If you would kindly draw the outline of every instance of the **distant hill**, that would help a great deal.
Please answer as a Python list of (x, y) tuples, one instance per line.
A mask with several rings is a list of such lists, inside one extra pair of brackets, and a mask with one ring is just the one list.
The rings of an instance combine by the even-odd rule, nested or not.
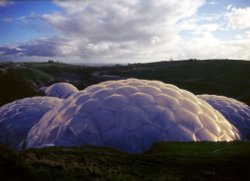
[[(196, 94), (214, 94), (228, 96), (244, 102), (250, 105), (250, 61), (230, 60), (186, 60), (184, 61), (166, 61), (150, 63), (145, 63), (130, 64), (126, 66), (121, 66), (119, 65), (107, 67), (89, 67), (65, 64), (55, 62), (33, 63), (0, 63), (0, 79), (1, 83), (0, 94), (0, 105), (8, 101), (27, 96), (32, 96), (40, 93), (36, 90), (41, 86), (47, 86), (55, 82), (68, 82), (74, 85), (80, 90), (90, 85), (107, 80), (111, 80), (127, 78), (137, 78), (153, 80), (159, 80), (164, 82), (173, 84), (181, 88), (186, 89)], [(8, 70), (3, 73), (4, 68)]]

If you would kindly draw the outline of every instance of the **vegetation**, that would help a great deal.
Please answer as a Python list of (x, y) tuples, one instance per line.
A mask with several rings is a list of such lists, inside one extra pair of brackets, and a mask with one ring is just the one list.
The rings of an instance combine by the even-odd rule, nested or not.
[(37, 89), (35, 84), (33, 82), (26, 79), (21, 75), (17, 72), (13, 70), (8, 70), (8, 72), (0, 74), (0, 86), (1, 84), (0, 91), (0, 106), (5, 105), (3, 104), (9, 103), (15, 100), (27, 97), (30, 97), (38, 95), (43, 95)]
[(233, 180), (250, 180), (250, 143), (242, 142), (232, 142), (228, 143), (224, 142), (218, 143), (207, 142), (189, 143), (162, 142), (153, 145), (152, 149), (144, 153), (138, 154), (132, 154), (122, 153), (111, 148), (87, 146), (83, 147), (74, 147), (70, 148), (54, 147), (39, 149), (31, 149), (20, 152), (13, 151), (3, 146), (0, 147), (0, 168), (1, 178), (6, 178), (3, 180), (55, 180), (119, 180), (193, 180)]

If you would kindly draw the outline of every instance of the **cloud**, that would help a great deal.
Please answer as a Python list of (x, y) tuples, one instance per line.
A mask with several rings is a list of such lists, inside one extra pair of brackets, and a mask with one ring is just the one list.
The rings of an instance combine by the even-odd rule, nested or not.
[(233, 28), (237, 29), (241, 29), (250, 28), (250, 7), (242, 8), (235, 8), (229, 7), (230, 12), (227, 13), (227, 16), (230, 23)]
[[(196, 13), (201, 6), (207, 6), (205, 0), (197, 0), (193, 1), (187, 0), (180, 1), (176, 0), (159, 0), (155, 1), (151, 0), (122, 0), (90, 1), (86, 0), (70, 2), (56, 0), (54, 3), (63, 10), (53, 13), (45, 14), (40, 17), (35, 17), (19, 18), (18, 21), (23, 19), (30, 21), (34, 18), (41, 20), (54, 29), (56, 36), (31, 40), (17, 45), (0, 47), (0, 54), (6, 56), (14, 56), (25, 57), (35, 57), (40, 60), (43, 57), (54, 57), (62, 60), (91, 62), (90, 61), (101, 62), (121, 62), (156, 61), (169, 59), (208, 58), (224, 58), (233, 57), (241, 59), (249, 58), (250, 56), (245, 47), (250, 46), (246, 39), (224, 40), (219, 39), (216, 35), (217, 32), (229, 31), (226, 20), (229, 20), (231, 24), (238, 21), (231, 21), (235, 17), (241, 17), (236, 12), (240, 9), (229, 8), (227, 14), (202, 14)], [(188, 40), (182, 35), (186, 33), (189, 37)], [(242, 34), (241, 36), (247, 37)]]
[(208, 3), (206, 4), (213, 5), (218, 5), (219, 3), (215, 1), (209, 1), (205, 3)]
[(228, 10), (230, 10), (232, 8), (232, 4), (230, 4), (225, 8)]
[(66, 56), (71, 57), (69, 56), (75, 57), (73, 56), (83, 57), (87, 59), (92, 59), (94, 55), (98, 57), (95, 58), (112, 58), (113, 54), (109, 52), (115, 52), (116, 55), (118, 55), (125, 52), (127, 50), (122, 51), (124, 45), (120, 44), (116, 44), (108, 42), (101, 42), (94, 44), (87, 41), (88, 40), (80, 39), (76, 40), (67, 38), (55, 37), (50, 38), (43, 38), (37, 39), (23, 43), (17, 44), (18, 45), (6, 46), (0, 47), (0, 55), (5, 56), (14, 57), (12, 56), (35, 57), (61, 57)]
[(67, 45), (67, 41), (63, 39), (56, 37), (52, 38), (44, 38), (38, 39), (23, 43), (14, 46), (10, 46), (0, 47), (0, 49), (1, 55), (10, 56), (18, 55), (19, 56), (38, 56), (51, 57), (55, 57), (63, 54), (62, 50), (61, 52), (60, 49), (60, 45), (62, 44)]
[(9, 5), (14, 4), (14, 2), (7, 0), (0, 0), (0, 7), (3, 7)]
[(203, 36), (193, 38), (190, 42), (186, 43), (186, 47), (187, 48), (183, 49), (184, 53), (187, 57), (191, 57), (203, 59), (222, 59), (226, 58), (235, 59), (240, 59), (249, 60), (250, 58), (250, 54), (246, 47), (250, 47), (250, 37), (246, 37), (243, 39), (230, 40), (222, 41), (217, 38), (211, 33), (206, 33), (202, 35)]
[(21, 53), (22, 52), (18, 49), (13, 47), (0, 47), (0, 55), (4, 55), (4, 56), (8, 55), (6, 56), (11, 55), (17, 55)]
[(79, 42), (80, 39), (84, 39), (83, 43), (81, 42), (74, 45), (78, 46), (78, 50), (82, 51), (81, 55), (98, 58), (102, 56), (110, 58), (117, 58), (125, 56), (141, 57), (146, 52), (154, 52), (153, 50), (163, 49), (164, 46), (168, 47), (167, 43), (178, 41), (179, 37), (175, 34), (174, 25), (180, 20), (188, 18), (195, 14), (197, 10), (205, 1), (203, 0), (191, 1), (185, 0), (181, 2), (176, 0), (167, 1), (163, 0), (156, 1), (128, 0), (120, 1), (122, 0), (109, 0), (104, 2), (96, 1), (80, 1), (76, 3), (71, 3), (58, 1), (54, 2), (65, 11), (62, 13), (48, 14), (43, 16), (44, 20), (50, 24), (60, 35), (70, 37), (71, 39)]
[(165, 0), (154, 1), (132, 0), (109, 0), (104, 2), (96, 1), (75, 1), (72, 3), (63, 1), (55, 1), (56, 5), (64, 9), (62, 13), (43, 14), (42, 19), (52, 27), (57, 33), (57, 37), (33, 40), (17, 45), (19, 51), (3, 51), (5, 55), (37, 56), (66, 57), (77, 56), (81, 59), (95, 61), (99, 60), (138, 59), (164, 59), (168, 53), (172, 56), (181, 40), (180, 36), (175, 32), (174, 25), (179, 21), (188, 18), (195, 14), (197, 10), (205, 1), (201, 0), (192, 1), (186, 0), (181, 2), (176, 0), (165, 1)]
[(157, 1), (128, 0), (120, 1), (122, 0), (109, 1), (102, 2), (92, 1), (81, 1), (74, 3), (56, 1), (56, 4), (64, 9), (65, 13), (63, 14), (56, 13), (54, 14), (44, 15), (44, 19), (53, 27), (61, 33), (74, 37), (84, 36), (94, 43), (101, 41), (119, 42), (128, 41), (133, 41), (144, 42), (150, 40), (152, 36), (156, 36), (159, 34), (164, 37), (164, 30), (166, 30), (180, 19), (188, 17), (194, 14), (203, 1), (199, 0), (192, 2), (185, 0), (182, 2), (175, 0), (165, 1), (161, 0)]

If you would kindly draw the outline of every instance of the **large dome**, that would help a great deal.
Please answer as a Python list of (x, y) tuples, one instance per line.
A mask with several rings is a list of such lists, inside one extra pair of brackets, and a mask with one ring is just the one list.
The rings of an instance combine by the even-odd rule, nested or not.
[(33, 125), (39, 121), (44, 114), (59, 103), (61, 102), (61, 99), (52, 97), (34, 97), (30, 98), (26, 98), (9, 103), (5, 105), (0, 108), (0, 143), (9, 145), (14, 148), (20, 149), (23, 145), (25, 139), (29, 130)]
[(223, 114), (225, 118), (239, 130), (244, 140), (244, 137), (249, 139), (250, 137), (250, 107), (247, 105), (241, 102), (234, 99), (222, 96), (210, 95), (198, 95), (198, 97), (204, 100), (217, 110), (222, 114)]
[(70, 96), (72, 94), (79, 91), (78, 90), (75, 86), (71, 85), (73, 84), (65, 83), (57, 83), (53, 84), (45, 89), (45, 94), (48, 96), (56, 97), (65, 99), (66, 98)]
[(239, 138), (237, 131), (221, 114), (204, 101), (198, 98), (190, 92), (180, 89), (175, 86), (157, 81), (153, 81), (133, 79), (127, 79), (128, 80), (109, 81), (88, 87), (84, 90), (74, 94), (67, 99), (62, 103), (47, 113), (30, 131), (28, 137), (28, 147), (61, 146), (78, 146), (88, 144), (100, 146), (111, 146), (117, 149), (127, 152), (141, 152), (150, 148), (152, 144), (157, 141), (228, 141), (235, 140)]

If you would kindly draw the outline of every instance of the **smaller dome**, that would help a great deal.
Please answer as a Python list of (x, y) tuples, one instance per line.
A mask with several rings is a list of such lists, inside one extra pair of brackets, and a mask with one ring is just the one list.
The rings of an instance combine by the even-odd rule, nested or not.
[(48, 111), (62, 101), (61, 99), (53, 97), (34, 97), (30, 98), (26, 98), (19, 100), (6, 104), (0, 108), (0, 144), (6, 144), (14, 148), (18, 149), (22, 148), (28, 132), (31, 127), (40, 120), (41, 117)]
[(208, 103), (214, 108), (220, 112), (228, 121), (238, 129), (243, 139), (246, 138), (250, 139), (250, 107), (242, 102), (238, 101), (234, 99), (222, 96), (212, 95), (198, 95), (198, 97), (202, 99)]
[(45, 89), (45, 94), (48, 96), (56, 97), (65, 99), (66, 98), (70, 96), (72, 94), (79, 91), (76, 87), (71, 84), (67, 83), (57, 83), (53, 84)]

